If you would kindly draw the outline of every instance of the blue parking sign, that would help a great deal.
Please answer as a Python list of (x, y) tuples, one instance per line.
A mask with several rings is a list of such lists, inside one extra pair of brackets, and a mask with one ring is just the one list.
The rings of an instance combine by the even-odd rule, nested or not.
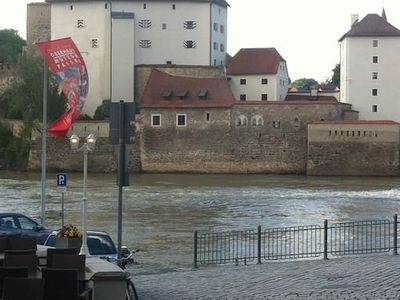
[(57, 187), (66, 188), (67, 186), (67, 174), (65, 173), (57, 173)]

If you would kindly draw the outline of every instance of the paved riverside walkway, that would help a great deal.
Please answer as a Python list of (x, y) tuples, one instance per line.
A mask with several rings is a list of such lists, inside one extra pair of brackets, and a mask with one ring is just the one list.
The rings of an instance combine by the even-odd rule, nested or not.
[(137, 275), (133, 277), (140, 300), (155, 299), (159, 300), (192, 299), (218, 300), (233, 299), (239, 300), (260, 299), (363, 299), (400, 299), (400, 256), (387, 255), (374, 255), (359, 257), (334, 258), (326, 261), (322, 260), (281, 262), (267, 262), (260, 265), (234, 266), (230, 265), (215, 267), (204, 267), (197, 270), (192, 270), (153, 275)]

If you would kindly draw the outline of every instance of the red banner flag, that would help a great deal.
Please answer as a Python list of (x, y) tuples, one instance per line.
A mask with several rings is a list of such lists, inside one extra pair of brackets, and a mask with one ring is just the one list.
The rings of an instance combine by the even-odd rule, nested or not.
[(88, 92), (88, 82), (89, 82), (87, 70), (83, 58), (71, 38), (65, 38), (61, 39), (38, 43), (36, 45), (48, 65), (51, 72), (55, 74), (62, 90), (67, 99), (67, 109), (57, 120), (50, 124), (47, 130), (49, 133), (59, 138), (64, 138), (74, 121), (78, 119), (85, 103)]

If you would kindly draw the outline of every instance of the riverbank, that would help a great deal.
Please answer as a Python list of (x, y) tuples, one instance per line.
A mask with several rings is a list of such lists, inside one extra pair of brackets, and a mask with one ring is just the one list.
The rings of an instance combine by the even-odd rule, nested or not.
[(298, 299), (306, 300), (339, 299), (343, 300), (352, 299), (385, 299), (392, 300), (400, 298), (399, 267), (400, 256), (386, 255), (357, 257), (322, 260), (265, 263), (260, 265), (234, 266), (225, 266), (164, 274), (135, 276), (134, 281), (140, 299), (164, 300), (203, 299), (211, 300), (244, 299), (264, 299), (279, 300)]

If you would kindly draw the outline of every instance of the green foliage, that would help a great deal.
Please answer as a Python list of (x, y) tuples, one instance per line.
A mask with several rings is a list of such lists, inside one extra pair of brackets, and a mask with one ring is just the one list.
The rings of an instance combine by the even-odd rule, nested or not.
[[(35, 120), (42, 120), (43, 98), (43, 60), (37, 54), (36, 49), (33, 48), (24, 52), (17, 63), (10, 86), (6, 92), (8, 100), (7, 117), (15, 119), (22, 119), (31, 122)], [(55, 77), (49, 72), (48, 93), (48, 113), (47, 115), (49, 123), (53, 121), (63, 113), (65, 109), (66, 101), (64, 95), (59, 93), (58, 84)]]
[(340, 88), (340, 64), (336, 64), (334, 69), (332, 69), (333, 74), (332, 75), (331, 80), (330, 78), (329, 83), (333, 84), (338, 87)]
[(24, 130), (22, 130), (20, 137), (14, 137), (12, 133), (8, 128), (8, 127), (0, 123), (0, 167), (7, 169), (18, 169), (25, 168), (27, 164), (29, 158), (30, 140), (27, 134), (29, 130), (30, 124), (25, 124)]
[(25, 45), (25, 41), (19, 36), (17, 31), (13, 29), (5, 29), (0, 31), (0, 62), (8, 62), (12, 63), (16, 62), (18, 58), (22, 52), (23, 46)]
[(98, 106), (93, 117), (94, 120), (102, 120), (106, 119), (104, 117), (103, 105), (99, 105), (101, 106)]
[(92, 120), (92, 119), (89, 115), (85, 114), (81, 114), (79, 118), (79, 120)]
[(291, 87), (295, 87), (300, 90), (310, 90), (311, 87), (315, 85), (318, 85), (318, 83), (315, 79), (309, 78), (300, 78), (302, 79), (298, 79), (292, 82)]

